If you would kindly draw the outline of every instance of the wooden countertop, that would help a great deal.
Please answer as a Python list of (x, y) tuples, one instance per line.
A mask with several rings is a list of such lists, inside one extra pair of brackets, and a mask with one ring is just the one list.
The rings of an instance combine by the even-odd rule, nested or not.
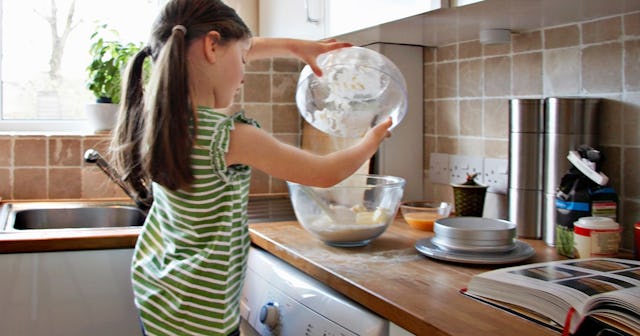
[[(415, 250), (414, 245), (417, 240), (434, 234), (413, 229), (401, 219), (397, 219), (385, 233), (364, 247), (348, 248), (331, 247), (314, 238), (295, 221), (250, 225), (252, 242), (257, 245), (394, 323), (417, 335), (483, 335), (558, 335), (558, 333), (540, 325), (462, 295), (459, 290), (465, 287), (472, 275), (488, 270), (505, 266), (469, 265), (450, 263), (425, 257)], [(524, 263), (548, 261), (562, 258), (555, 252), (555, 248), (546, 246), (541, 240), (524, 240), (536, 248), (536, 255)]]
[[(427, 258), (416, 251), (414, 245), (417, 240), (432, 235), (432, 233), (414, 230), (399, 217), (385, 233), (364, 247), (350, 248), (331, 247), (314, 238), (295, 221), (249, 224), (253, 244), (264, 249), (401, 327), (418, 335), (512, 335), (517, 332), (519, 336), (536, 335), (559, 335), (552, 330), (460, 294), (460, 289), (464, 288), (472, 275), (500, 266), (470, 265), (450, 263)], [(0, 253), (12, 253), (67, 250), (117, 248), (133, 248), (141, 228), (64, 230), (45, 230), (17, 231), (0, 233)], [(560, 259), (554, 248), (546, 246), (541, 240), (524, 240), (536, 248), (536, 255), (526, 262), (536, 262)]]

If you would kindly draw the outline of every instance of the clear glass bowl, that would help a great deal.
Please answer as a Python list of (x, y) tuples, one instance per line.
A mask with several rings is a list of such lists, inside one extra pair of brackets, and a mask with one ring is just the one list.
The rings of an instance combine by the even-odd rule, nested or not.
[(393, 128), (399, 124), (407, 112), (407, 89), (404, 77), (396, 65), (383, 55), (370, 49), (359, 47), (351, 47), (336, 50), (320, 55), (316, 61), (323, 72), (323, 77), (317, 77), (308, 65), (303, 68), (298, 81), (296, 95), (297, 106), (304, 119), (316, 128), (332, 136), (356, 138), (362, 136), (371, 127), (391, 117), (393, 121)]
[(399, 177), (367, 174), (356, 174), (329, 188), (310, 187), (291, 182), (287, 182), (292, 203), (295, 214), (302, 227), (314, 236), (329, 245), (342, 247), (363, 246), (368, 244), (385, 231), (396, 215), (403, 195), (405, 180)]
[(403, 217), (408, 224), (413, 228), (425, 231), (433, 231), (434, 223), (438, 219), (447, 217), (451, 214), (452, 206), (450, 203), (442, 201), (408, 201), (402, 203), (400, 207)]

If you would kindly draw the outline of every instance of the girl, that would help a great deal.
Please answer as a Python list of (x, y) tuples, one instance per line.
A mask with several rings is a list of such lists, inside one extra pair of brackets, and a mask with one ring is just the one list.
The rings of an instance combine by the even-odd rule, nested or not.
[[(135, 56), (128, 68), (123, 93), (122, 110), (112, 145), (114, 165), (130, 185), (143, 193), (149, 189), (153, 191), (153, 202), (136, 246), (132, 266), (133, 289), (146, 335), (237, 335), (240, 318), (239, 303), (249, 245), (246, 210), (247, 206), (251, 168), (259, 169), (275, 177), (303, 184), (326, 187), (335, 184), (353, 173), (375, 153), (382, 140), (388, 136), (389, 120), (371, 129), (356, 146), (324, 156), (319, 156), (279, 142), (241, 113), (227, 115), (218, 111), (232, 104), (234, 95), (243, 83), (243, 69), (246, 62), (257, 58), (294, 56), (307, 63), (321, 76), (315, 60), (319, 54), (350, 45), (343, 43), (278, 39), (252, 38), (249, 30), (233, 9), (218, 0), (171, 0), (162, 9), (153, 26), (149, 44)], [(148, 87), (143, 89), (143, 62), (149, 55), (154, 65)]]

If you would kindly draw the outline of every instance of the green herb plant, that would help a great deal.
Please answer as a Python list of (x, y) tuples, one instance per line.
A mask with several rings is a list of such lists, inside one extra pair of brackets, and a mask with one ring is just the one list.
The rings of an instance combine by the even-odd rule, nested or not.
[[(87, 87), (93, 93), (96, 98), (98, 103), (111, 103), (118, 104), (120, 101), (121, 87), (121, 76), (125, 69), (130, 58), (138, 52), (142, 47), (143, 43), (123, 42), (119, 41), (119, 34), (116, 30), (108, 28), (106, 24), (97, 25), (96, 31), (91, 36), (92, 43), (89, 50), (91, 61), (87, 68), (88, 76)], [(109, 34), (114, 39), (107, 39), (106, 34)]]

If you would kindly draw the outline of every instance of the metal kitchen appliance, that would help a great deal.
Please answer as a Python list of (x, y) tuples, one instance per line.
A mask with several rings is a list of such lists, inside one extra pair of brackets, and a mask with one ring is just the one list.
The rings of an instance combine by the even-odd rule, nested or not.
[(511, 99), (509, 103), (509, 160), (508, 217), (510, 221), (517, 224), (516, 233), (518, 237), (538, 239), (542, 238), (542, 176), (543, 158), (542, 154), (543, 144), (543, 99)]
[(556, 193), (562, 177), (570, 167), (570, 163), (566, 158), (566, 153), (577, 148), (581, 145), (587, 145), (593, 147), (598, 147), (598, 117), (601, 100), (597, 98), (579, 98), (575, 97), (563, 98), (551, 97), (545, 99), (544, 127), (543, 174), (542, 232), (545, 243), (550, 246), (555, 246), (556, 209), (555, 205)]

